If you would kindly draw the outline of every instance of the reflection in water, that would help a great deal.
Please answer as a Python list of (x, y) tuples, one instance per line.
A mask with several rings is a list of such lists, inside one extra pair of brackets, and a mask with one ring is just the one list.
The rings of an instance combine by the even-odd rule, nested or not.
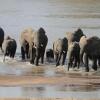
[(92, 90), (92, 87), (90, 86), (91, 87), (87, 86), (72, 86), (58, 85), (59, 86), (55, 85), (35, 85), (33, 86), (17, 87), (0, 87), (0, 97), (29, 97), (27, 98), (32, 97), (52, 97), (50, 98), (55, 97), (70, 97), (70, 96), (74, 98), (77, 98), (75, 97), (80, 98), (100, 98), (99, 91), (100, 93), (99, 88), (96, 88)]

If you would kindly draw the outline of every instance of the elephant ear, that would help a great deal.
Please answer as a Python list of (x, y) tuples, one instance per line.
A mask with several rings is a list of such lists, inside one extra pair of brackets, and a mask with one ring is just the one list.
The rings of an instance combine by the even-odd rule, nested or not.
[(72, 32), (67, 32), (66, 35), (66, 37), (69, 43), (73, 41), (74, 35)]
[(87, 42), (88, 38), (85, 37), (87, 36), (83, 36), (80, 38), (79, 45), (82, 46), (87, 44)]

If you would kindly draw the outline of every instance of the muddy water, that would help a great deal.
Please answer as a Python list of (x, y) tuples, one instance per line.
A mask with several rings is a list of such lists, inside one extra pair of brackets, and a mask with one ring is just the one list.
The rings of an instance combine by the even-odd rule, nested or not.
[[(34, 27), (32, 28), (37, 29), (40, 27), (44, 27), (47, 33), (49, 40), (47, 48), (51, 48), (52, 46), (52, 42), (57, 38), (65, 36), (65, 33), (70, 31), (72, 32), (78, 28), (78, 27), (82, 28), (83, 32), (88, 36), (96, 35), (100, 37), (100, 0), (0, 0), (0, 26), (4, 29), (5, 33), (5, 35), (10, 35), (16, 39), (18, 45), (17, 49), (17, 53), (20, 54), (20, 48), (19, 39), (20, 33), (24, 28), (29, 27)], [(44, 85), (38, 84), (39, 85), (18, 86), (14, 87), (10, 86), (6, 87), (1, 86), (0, 89), (0, 97), (69, 97), (88, 98), (100, 98), (100, 86), (87, 86), (89, 85), (82, 86), (60, 85), (59, 84), (53, 85), (48, 84)], [(58, 74), (55, 70), (55, 65), (46, 63), (42, 65), (37, 68), (33, 65), (30, 65), (29, 62), (21, 62), (20, 57), (20, 55), (16, 55), (16, 56), (15, 60), (10, 60), (8, 57), (5, 63), (3, 63), (3, 58), (1, 54), (0, 57), (0, 75), (13, 76), (29, 76), (36, 77), (34, 76), (45, 77), (54, 77), (56, 76), (62, 78), (65, 76), (65, 72), (59, 73)], [(99, 72), (95, 75), (100, 76)], [(72, 77), (75, 76), (74, 74)]]

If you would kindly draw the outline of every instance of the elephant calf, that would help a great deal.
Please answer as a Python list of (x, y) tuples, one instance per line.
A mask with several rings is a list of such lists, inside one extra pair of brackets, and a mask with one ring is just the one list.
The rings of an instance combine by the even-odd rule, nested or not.
[(46, 52), (46, 57), (47, 61), (50, 61), (50, 59), (54, 59), (54, 54), (52, 49), (47, 49)]
[(69, 59), (68, 64), (68, 70), (69, 72), (69, 67), (74, 67), (72, 68), (78, 67), (79, 69), (80, 61), (80, 47), (78, 42), (74, 42), (70, 43), (70, 45), (68, 47), (68, 61)]
[(53, 47), (54, 57), (56, 61), (56, 66), (59, 66), (60, 64), (61, 56), (62, 58), (62, 65), (64, 65), (67, 53), (68, 47), (68, 43), (67, 38), (62, 38), (64, 39), (60, 39), (56, 40), (53, 44)]
[(15, 40), (8, 36), (8, 38), (7, 36), (5, 40), (4, 41), (4, 49), (3, 47), (4, 53), (4, 60), (2, 61), (5, 61), (5, 56), (11, 56), (9, 57), (14, 58), (16, 52), (17, 44)]

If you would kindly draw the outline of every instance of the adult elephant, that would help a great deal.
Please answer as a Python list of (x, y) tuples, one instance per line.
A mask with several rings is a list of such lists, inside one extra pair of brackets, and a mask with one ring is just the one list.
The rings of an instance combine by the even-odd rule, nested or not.
[(29, 56), (29, 48), (31, 48), (33, 44), (33, 39), (35, 32), (32, 28), (28, 28), (24, 30), (21, 32), (20, 38), (21, 50), (22, 60), (25, 60), (27, 58), (28, 60)]
[(3, 52), (2, 46), (4, 39), (4, 31), (0, 26), (0, 47)]
[(68, 47), (68, 42), (67, 38), (62, 38), (64, 39), (59, 39), (57, 40), (53, 43), (53, 47), (54, 57), (56, 61), (56, 66), (59, 66), (60, 64), (61, 56), (62, 58), (62, 65), (64, 65), (67, 53)]
[(82, 39), (80, 39), (81, 53), (81, 59), (83, 59), (83, 55), (84, 55), (84, 59), (85, 69), (88, 73), (89, 71), (89, 59), (93, 60), (92, 61), (92, 68), (95, 70), (97, 70), (97, 60), (100, 61), (100, 38), (99, 38), (95, 36), (88, 38), (82, 37)]
[(28, 41), (26, 42), (29, 44), (29, 48), (28, 52), (29, 50), (30, 62), (32, 64), (34, 64), (34, 59), (35, 61), (35, 65), (38, 66), (39, 60), (41, 57), (41, 63), (45, 62), (44, 61), (44, 57), (45, 49), (47, 45), (48, 41), (47, 35), (44, 33), (46, 33), (44, 29), (42, 28), (40, 28), (36, 31), (35, 31), (31, 28), (27, 29), (25, 29), (21, 34), (21, 38), (20, 39), (21, 43), (20, 41), (21, 45), (21, 50), (22, 49), (23, 49), (23, 50), (20, 51), (22, 51), (22, 59), (24, 58), (23, 55), (24, 54), (26, 54), (24, 53), (23, 54), (23, 52), (24, 49), (24, 52), (25, 52), (24, 46), (23, 47), (24, 41)]
[[(36, 48), (34, 49), (33, 50), (31, 49), (31, 51), (30, 51), (30, 58), (31, 60), (30, 60), (30, 63), (34, 63), (34, 60), (35, 60), (35, 65), (38, 66), (39, 60), (41, 58), (41, 63), (43, 64), (44, 63), (44, 54), (45, 54), (45, 50), (48, 42), (48, 38), (47, 35), (45, 34), (46, 33), (45, 30), (41, 27), (41, 28), (39, 28), (37, 32), (36, 31), (33, 38), (33, 47)], [(32, 54), (33, 56), (31, 56)], [(35, 57), (34, 57), (35, 56)]]
[(13, 39), (9, 36), (8, 35), (4, 41), (3, 46), (4, 56), (4, 60), (2, 61), (5, 61), (5, 56), (10, 56), (8, 57), (14, 58), (16, 52), (17, 44), (15, 40), (16, 39)]
[(79, 68), (80, 62), (80, 47), (78, 42), (74, 42), (70, 43), (70, 45), (68, 47), (68, 70), (69, 72), (69, 68), (72, 67), (74, 68), (77, 67)]
[(65, 35), (67, 35), (68, 43), (72, 42), (76, 42), (74, 41), (79, 42), (81, 37), (84, 36), (85, 36), (82, 30), (80, 28), (78, 29), (74, 32), (73, 33), (69, 32)]

